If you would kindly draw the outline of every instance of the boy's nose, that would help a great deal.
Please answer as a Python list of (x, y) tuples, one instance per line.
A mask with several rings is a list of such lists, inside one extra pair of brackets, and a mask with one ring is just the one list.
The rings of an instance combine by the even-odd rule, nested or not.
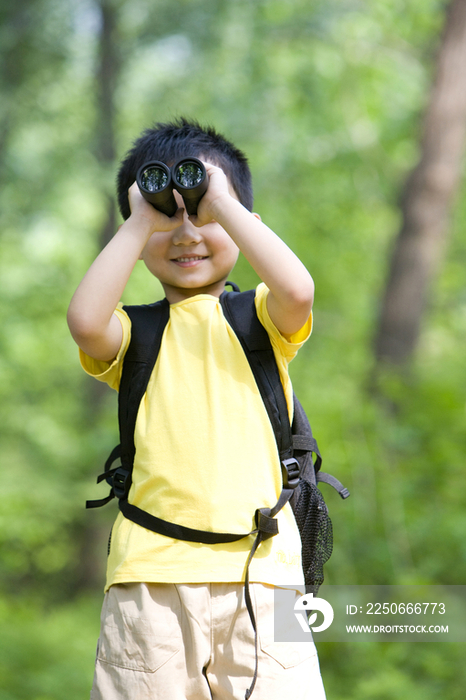
[(182, 224), (173, 231), (172, 238), (174, 245), (189, 245), (198, 243), (203, 239), (199, 229), (190, 222), (185, 210)]
[(174, 196), (179, 207), (184, 207), (183, 220), (182, 224), (173, 231), (172, 238), (174, 245), (190, 245), (194, 243), (198, 243), (202, 238), (199, 229), (190, 222), (182, 197), (177, 191), (174, 191)]

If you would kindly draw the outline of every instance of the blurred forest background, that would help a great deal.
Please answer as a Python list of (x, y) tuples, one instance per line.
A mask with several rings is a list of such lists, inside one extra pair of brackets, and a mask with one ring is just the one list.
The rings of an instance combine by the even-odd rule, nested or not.
[[(91, 261), (119, 223), (113, 194), (116, 165), (143, 127), (184, 114), (215, 125), (249, 154), (255, 184), (255, 210), (299, 255), (316, 279), (315, 333), (291, 367), (295, 388), (308, 412), (324, 458), (324, 470), (336, 474), (353, 493), (347, 502), (323, 485), (334, 523), (335, 553), (325, 569), (328, 584), (462, 584), (466, 582), (465, 397), (464, 349), (466, 338), (466, 185), (462, 177), (466, 118), (466, 0), (416, 0), (0, 0), (0, 315), (0, 447), (2, 480), (0, 514), (0, 700), (81, 700), (89, 695), (98, 632), (107, 540), (116, 507), (85, 512), (84, 501), (105, 494), (94, 480), (116, 438), (116, 395), (84, 376), (64, 319), (69, 299)], [(466, 690), (465, 645), (455, 644), (320, 644), (319, 655), (329, 700), (463, 700)], [(128, 304), (160, 299), (160, 289), (143, 267), (137, 268), (124, 296)], [(241, 261), (233, 278), (244, 290), (258, 283), (254, 273)]]

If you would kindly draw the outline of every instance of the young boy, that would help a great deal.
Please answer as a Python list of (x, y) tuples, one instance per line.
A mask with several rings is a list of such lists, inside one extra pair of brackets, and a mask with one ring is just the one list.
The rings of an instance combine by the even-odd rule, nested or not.
[[(240, 250), (263, 281), (256, 290), (256, 312), (271, 341), (291, 414), (292, 392), (287, 366), (311, 331), (314, 284), (307, 270), (286, 244), (252, 213), (251, 177), (245, 156), (220, 134), (183, 119), (172, 124), (158, 124), (139, 138), (121, 165), (118, 177), (119, 206), (125, 222), (91, 266), (74, 295), (69, 308), (68, 323), (85, 371), (118, 390), (124, 357), (131, 337), (131, 321), (119, 302), (137, 259), (142, 259), (150, 272), (160, 281), (171, 309), (158, 358), (139, 410), (135, 433), (136, 451), (129, 502), (162, 519), (202, 531), (247, 533), (254, 529), (254, 513), (258, 507), (274, 507), (282, 488), (282, 475), (273, 431), (241, 344), (224, 317), (219, 299)], [(254, 631), (244, 603), (245, 568), (252, 542), (251, 536), (231, 543), (210, 545), (174, 539), (146, 529), (119, 514), (113, 527), (92, 700), (242, 700), (259, 665), (254, 690), (256, 700), (321, 700), (325, 698), (314, 644), (273, 642), (274, 586), (299, 586), (302, 582), (300, 535), (289, 503), (277, 515), (279, 534), (261, 543), (250, 565), (249, 576), (259, 641), (256, 653)], [(210, 182), (195, 215), (187, 216), (181, 195), (174, 193), (179, 208), (173, 217), (166, 216), (144, 200), (135, 182), (137, 170), (149, 160), (159, 160), (170, 166), (185, 155), (203, 160)]]

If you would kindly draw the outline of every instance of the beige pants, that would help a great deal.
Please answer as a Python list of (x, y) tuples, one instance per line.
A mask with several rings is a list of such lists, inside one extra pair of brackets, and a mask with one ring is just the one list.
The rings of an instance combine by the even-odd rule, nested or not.
[[(244, 603), (244, 585), (233, 583), (206, 584), (125, 584), (111, 587), (104, 600), (101, 633), (98, 646), (96, 668), (91, 700), (243, 700), (252, 681), (255, 665), (254, 631)], [(274, 613), (273, 586), (252, 583), (250, 587), (259, 634), (258, 677), (251, 700), (326, 700), (314, 643), (274, 643), (273, 617)]]

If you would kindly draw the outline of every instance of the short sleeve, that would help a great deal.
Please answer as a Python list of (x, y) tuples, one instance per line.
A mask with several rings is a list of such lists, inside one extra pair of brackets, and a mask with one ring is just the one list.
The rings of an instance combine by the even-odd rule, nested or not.
[(303, 327), (294, 334), (287, 336), (281, 334), (272, 321), (269, 315), (267, 307), (267, 298), (269, 290), (265, 284), (262, 283), (257, 286), (255, 301), (257, 314), (260, 321), (267, 331), (272, 343), (288, 363), (295, 357), (298, 351), (311, 334), (312, 330), (312, 311)]
[(120, 348), (116, 357), (111, 363), (94, 359), (79, 349), (79, 355), (81, 364), (85, 372), (98, 380), (106, 383), (112, 388), (118, 391), (120, 382), (124, 357), (129, 345), (131, 337), (131, 322), (127, 314), (123, 309), (121, 302), (114, 313), (118, 318), (122, 326), (123, 336)]

